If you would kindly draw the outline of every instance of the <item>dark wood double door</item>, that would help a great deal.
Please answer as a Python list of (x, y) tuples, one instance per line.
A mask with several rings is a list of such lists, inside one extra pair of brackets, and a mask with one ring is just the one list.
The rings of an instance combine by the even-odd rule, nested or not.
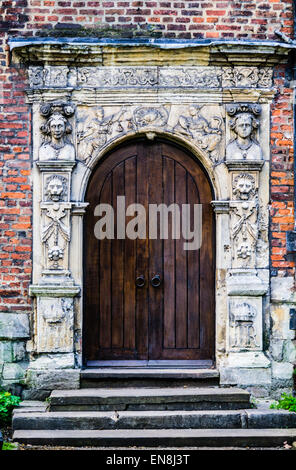
[[(211, 205), (212, 195), (210, 185), (204, 171), (195, 159), (177, 146), (158, 140), (152, 143), (146, 140), (140, 140), (117, 149), (108, 155), (94, 171), (87, 190), (86, 201), (90, 203), (85, 217), (84, 248), (84, 361), (94, 365), (100, 361), (111, 361), (125, 366), (126, 361), (143, 361), (148, 364), (159, 361), (179, 364), (205, 360), (213, 360), (214, 350), (214, 219)], [(200, 250), (184, 250), (184, 238), (172, 239), (172, 219), (169, 215), (168, 239), (150, 239), (148, 215), (146, 222), (146, 239), (116, 238), (117, 228), (117, 196), (125, 196), (125, 206), (135, 203), (141, 204), (149, 214), (148, 204), (178, 204), (181, 210), (182, 204), (190, 204), (191, 230), (193, 226), (193, 204), (202, 204), (202, 242)], [(103, 203), (110, 204), (114, 210), (114, 239), (98, 240), (94, 234), (94, 227), (99, 218), (94, 215), (95, 207)], [(126, 218), (126, 224), (135, 217), (137, 213)]]

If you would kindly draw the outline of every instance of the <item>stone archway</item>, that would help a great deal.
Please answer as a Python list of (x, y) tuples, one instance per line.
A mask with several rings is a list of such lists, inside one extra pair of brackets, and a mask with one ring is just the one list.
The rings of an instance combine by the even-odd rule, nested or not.
[[(142, 83), (142, 67), (96, 67), (71, 69), (69, 87), (65, 90), (58, 82), (50, 83), (45, 90), (33, 80), (29, 96), (33, 110), (33, 131), (34, 229), (33, 278), (31, 293), (35, 298), (34, 329), (30, 374), (48, 375), (47, 367), (52, 367), (53, 378), (58, 374), (79, 377), (79, 369), (82, 365), (83, 295), (83, 219), (87, 203), (84, 199), (89, 180), (97, 164), (106, 154), (120, 144), (139, 135), (152, 142), (160, 136), (166, 137), (171, 142), (179, 142), (201, 161), (210, 179), (215, 192), (212, 203), (216, 217), (216, 302), (215, 349), (216, 361), (223, 383), (242, 383), (246, 372), (264, 374), (268, 378), (270, 364), (263, 352), (263, 302), (269, 302), (265, 295), (269, 286), (268, 232), (269, 163), (268, 138), (269, 109), (272, 96), (271, 80), (246, 83), (244, 89), (228, 80), (230, 70), (226, 67), (187, 66), (182, 67), (161, 67), (155, 81)], [(239, 131), (235, 121), (242, 114), (249, 127), (248, 136), (238, 138)], [(203, 78), (216, 73), (217, 79), (209, 86), (208, 81), (195, 80), (201, 72)], [(124, 81), (127, 68), (135, 78), (132, 84)], [(120, 78), (120, 89), (111, 81), (112, 76)], [(155, 74), (155, 68), (148, 66), (145, 75)], [(33, 65), (30, 69), (31, 75), (41, 70)], [(178, 81), (179, 74), (187, 76), (186, 81)], [(61, 133), (54, 131), (53, 124), (61, 127)], [(53, 74), (62, 70), (50, 65)], [(175, 78), (168, 84), (166, 73)], [(239, 67), (233, 66), (233, 73), (238, 71)], [(95, 86), (100, 83), (100, 94)]]

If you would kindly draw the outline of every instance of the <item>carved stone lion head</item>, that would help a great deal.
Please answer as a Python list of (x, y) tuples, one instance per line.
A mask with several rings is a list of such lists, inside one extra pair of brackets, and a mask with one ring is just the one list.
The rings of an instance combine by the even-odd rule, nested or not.
[(241, 173), (234, 178), (233, 183), (233, 195), (239, 199), (242, 200), (247, 200), (251, 198), (255, 195), (256, 191), (255, 184), (255, 178), (251, 174), (245, 173)]

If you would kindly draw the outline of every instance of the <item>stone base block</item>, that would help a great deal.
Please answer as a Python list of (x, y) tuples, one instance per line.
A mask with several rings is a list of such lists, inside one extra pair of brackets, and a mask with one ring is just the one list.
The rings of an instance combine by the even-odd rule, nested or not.
[[(220, 367), (220, 385), (237, 385), (246, 388), (257, 387), (257, 396), (266, 396), (266, 389), (269, 389), (271, 385), (271, 371), (270, 362), (266, 357), (263, 352), (247, 352), (243, 353), (230, 353), (224, 365)], [(262, 395), (260, 392), (261, 389)]]
[(29, 318), (27, 314), (23, 314), (19, 313), (18, 314), (10, 313), (0, 313), (0, 339), (26, 339), (30, 337)]
[(75, 360), (74, 353), (66, 353), (62, 354), (44, 354), (40, 355), (36, 358), (30, 362), (29, 369), (35, 370), (70, 369), (74, 369), (75, 364)]
[(26, 376), (26, 382), (27, 389), (23, 391), (23, 399), (32, 399), (43, 400), (50, 395), (51, 391), (55, 389), (79, 389), (80, 385), (80, 369), (65, 369), (43, 370), (28, 369)]
[(1, 377), (2, 381), (4, 381), (12, 383), (19, 383), (23, 381), (25, 374), (26, 369), (28, 364), (26, 363), (5, 363), (3, 365)]

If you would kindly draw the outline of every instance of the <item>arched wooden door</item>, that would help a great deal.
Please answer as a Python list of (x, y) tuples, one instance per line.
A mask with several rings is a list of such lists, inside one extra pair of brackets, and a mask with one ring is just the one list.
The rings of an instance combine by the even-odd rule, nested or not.
[[(133, 364), (136, 360), (148, 365), (159, 364), (206, 364), (214, 359), (214, 334), (215, 330), (214, 313), (214, 217), (210, 202), (213, 198), (209, 182), (203, 170), (196, 160), (177, 146), (158, 140), (151, 143), (145, 139), (122, 146), (109, 154), (98, 166), (91, 178), (85, 199), (89, 204), (85, 218), (84, 249), (84, 360), (87, 365), (100, 365), (102, 360), (115, 365)], [(193, 204), (202, 204), (202, 242), (200, 250), (184, 250), (184, 239), (172, 239), (171, 232), (172, 220), (169, 216), (169, 239), (149, 239), (147, 219), (147, 235), (145, 239), (111, 239), (98, 240), (94, 234), (94, 227), (99, 218), (94, 215), (95, 207), (99, 204), (108, 202), (114, 209), (115, 238), (117, 231), (117, 196), (125, 196), (126, 207), (134, 203), (143, 204), (148, 215), (148, 204), (177, 204), (181, 208), (183, 204), (190, 204), (193, 216)], [(126, 218), (127, 224), (136, 215)]]

